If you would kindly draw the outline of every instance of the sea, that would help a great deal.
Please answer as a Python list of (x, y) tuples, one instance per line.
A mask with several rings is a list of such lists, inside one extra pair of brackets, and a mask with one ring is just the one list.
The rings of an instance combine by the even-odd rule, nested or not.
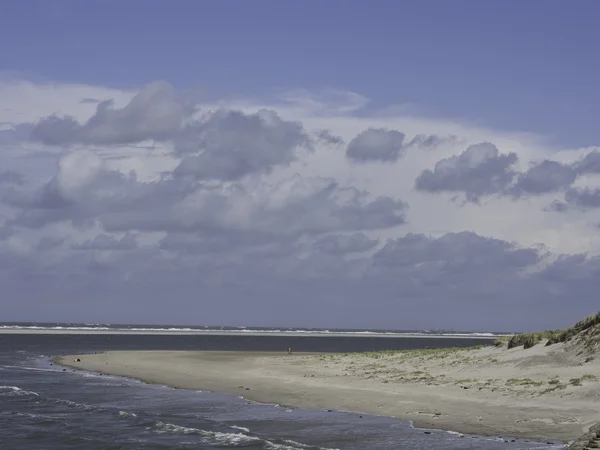
[(410, 422), (387, 417), (330, 410), (305, 410), (249, 401), (241, 396), (170, 388), (165, 386), (145, 384), (136, 380), (64, 368), (52, 363), (53, 356), (114, 350), (242, 350), (284, 352), (290, 347), (299, 352), (355, 352), (385, 350), (469, 346), (493, 343), (493, 335), (485, 333), (450, 333), (437, 331), (325, 330), (293, 328), (185, 327), (90, 324), (0, 324), (0, 450), (127, 449), (168, 449), (325, 450), (329, 449), (352, 450), (404, 449), (411, 450), (484, 450), (555, 449), (566, 448), (558, 442), (515, 439), (509, 436), (480, 437), (445, 431), (415, 429)]

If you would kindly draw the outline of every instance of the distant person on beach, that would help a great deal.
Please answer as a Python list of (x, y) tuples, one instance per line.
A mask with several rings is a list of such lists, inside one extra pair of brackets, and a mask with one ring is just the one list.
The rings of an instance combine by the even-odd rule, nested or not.
[(292, 354), (292, 348), (290, 347), (288, 347), (287, 351), (289, 356), (290, 355)]

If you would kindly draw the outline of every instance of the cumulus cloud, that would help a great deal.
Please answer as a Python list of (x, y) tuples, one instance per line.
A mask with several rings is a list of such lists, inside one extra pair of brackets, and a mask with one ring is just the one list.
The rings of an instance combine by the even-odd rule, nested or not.
[(20, 211), (13, 223), (21, 226), (37, 228), (56, 222), (86, 223), (97, 221), (110, 231), (125, 231), (136, 229), (148, 231), (179, 230), (239, 230), (268, 233), (275, 235), (314, 234), (334, 231), (390, 228), (404, 223), (407, 205), (403, 201), (384, 196), (375, 197), (353, 187), (342, 186), (332, 179), (320, 177), (302, 177), (297, 175), (274, 184), (262, 182), (251, 190), (242, 183), (209, 186), (177, 178), (146, 182), (139, 182), (134, 174), (127, 175), (108, 168), (102, 159), (90, 151), (76, 151), (63, 156), (59, 162), (56, 176), (32, 195), (7, 199)]
[(370, 128), (363, 131), (357, 135), (348, 143), (346, 151), (346, 157), (352, 161), (357, 162), (367, 162), (371, 161), (388, 162), (395, 162), (405, 153), (404, 141), (405, 137), (404, 133), (395, 130), (391, 130), (383, 128)]
[(416, 189), (432, 193), (441, 192), (463, 192), (469, 201), (477, 202), (481, 196), (504, 193), (511, 184), (516, 175), (513, 166), (518, 160), (516, 153), (501, 154), (496, 146), (487, 142), (470, 146), (458, 156), (453, 156), (441, 160), (436, 163), (433, 170), (428, 169), (423, 171), (417, 178), (415, 184)]
[(577, 176), (577, 172), (571, 167), (556, 161), (545, 160), (528, 169), (525, 173), (519, 175), (518, 180), (510, 192), (517, 197), (529, 195), (540, 195), (559, 191), (568, 188), (575, 180)]
[(121, 209), (128, 210), (152, 188), (150, 184), (138, 183), (135, 174), (126, 175), (118, 171), (110, 170), (103, 159), (91, 151), (80, 150), (66, 154), (60, 158), (55, 176), (49, 181), (32, 192), (14, 190), (4, 194), (4, 200), (17, 210), (17, 214), (11, 222), (16, 225), (35, 228), (39, 228), (51, 223), (67, 221), (77, 224), (90, 224), (101, 214)]
[(600, 151), (592, 151), (585, 156), (582, 160), (574, 164), (574, 169), (578, 175), (591, 174), (600, 174)]
[[(9, 320), (50, 320), (188, 323), (192, 316), (200, 323), (289, 326), (481, 329), (513, 330), (564, 326), (597, 308), (600, 238), (596, 223), (600, 223), (597, 154), (588, 150), (556, 152), (531, 137), (405, 115), (353, 115), (367, 100), (353, 94), (319, 95), (296, 91), (273, 102), (192, 103), (166, 83), (156, 82), (134, 93), (96, 87), (26, 84), (28, 95), (20, 95), (4, 110), (0, 130), (0, 278), (6, 294), (21, 301), (7, 303), (1, 313)], [(422, 193), (462, 193), (472, 204), (486, 197), (482, 205), (457, 205), (441, 195), (426, 195)], [(0, 94), (6, 99), (21, 86), (0, 84)], [(547, 214), (543, 210), (553, 199), (563, 214)], [(52, 306), (37, 317), (30, 316), (43, 304)], [(48, 111), (62, 111), (65, 115), (48, 117)], [(36, 151), (45, 153), (45, 158), (31, 158)], [(137, 145), (151, 139), (152, 145)]]
[(225, 187), (201, 189), (196, 190), (173, 208), (172, 216), (182, 228), (214, 228), (232, 230), (242, 230), (280, 235), (296, 236), (303, 234), (315, 234), (338, 231), (369, 230), (391, 228), (405, 223), (406, 204), (399, 200), (384, 196), (376, 197), (352, 187), (342, 186), (332, 179), (317, 177), (305, 178), (297, 175), (276, 184), (262, 183), (251, 191), (242, 185), (236, 184)]
[(68, 145), (79, 144), (106, 145), (125, 144), (149, 140), (160, 140), (170, 139), (183, 125), (185, 120), (190, 118), (194, 112), (194, 108), (188, 104), (184, 99), (178, 98), (170, 84), (159, 80), (146, 86), (123, 108), (115, 108), (112, 100), (108, 100), (98, 103), (95, 114), (84, 123), (80, 123), (77, 119), (71, 116), (60, 117), (55, 115), (43, 119), (36, 123), (32, 131), (33, 137), (48, 145)]
[[(583, 189), (573, 188), (566, 191), (565, 196), (566, 205), (571, 206), (583, 208), (596, 208), (600, 207), (600, 189)], [(566, 209), (557, 207), (556, 210), (562, 212)]]
[(191, 176), (201, 179), (234, 180), (251, 173), (256, 173), (269, 170), (275, 166), (288, 164), (295, 159), (295, 150), (300, 147), (311, 148), (312, 141), (300, 123), (282, 120), (274, 110), (261, 110), (254, 114), (246, 114), (236, 111), (221, 110), (210, 114), (208, 118), (185, 129), (175, 138), (175, 150), (185, 156), (174, 172), (176, 176)]
[(431, 269), (444, 277), (435, 278), (440, 282), (453, 282), (457, 276), (475, 277), (478, 272), (488, 272), (495, 269), (505, 274), (507, 270), (517, 272), (525, 267), (530, 266), (539, 262), (540, 256), (535, 249), (519, 249), (513, 244), (500, 240), (483, 237), (471, 232), (449, 233), (439, 238), (434, 239), (418, 234), (409, 234), (401, 238), (390, 240), (385, 245), (374, 257), (374, 268), (394, 269), (403, 267), (413, 270), (418, 266), (420, 271)]

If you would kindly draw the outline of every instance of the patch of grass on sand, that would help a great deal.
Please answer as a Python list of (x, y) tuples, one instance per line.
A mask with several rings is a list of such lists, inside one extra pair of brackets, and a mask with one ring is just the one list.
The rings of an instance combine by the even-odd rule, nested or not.
[(471, 383), (475, 383), (479, 380), (473, 379), (458, 379), (460, 380), (456, 380), (456, 384), (464, 384)]
[(508, 380), (507, 379), (506, 384), (510, 386), (535, 386), (533, 387), (541, 386), (545, 383), (541, 381), (535, 381), (528, 378), (512, 378)]
[(540, 342), (545, 339), (551, 339), (557, 331), (548, 330), (541, 332), (526, 333), (509, 336), (505, 336), (495, 341), (495, 346), (498, 347), (505, 345), (510, 349), (516, 347), (522, 346), (526, 349), (534, 346)]
[(569, 380), (569, 384), (573, 385), (574, 386), (581, 386), (584, 381), (598, 381), (599, 379), (600, 378), (596, 376), (591, 374), (586, 374), (578, 378), (573, 378)]
[(411, 372), (400, 372), (396, 378), (396, 381), (401, 382), (426, 382), (430, 383), (434, 381), (436, 377), (427, 372), (421, 371), (413, 371)]
[(472, 350), (484, 348), (484, 344), (479, 346), (469, 347), (455, 347), (443, 348), (425, 349), (403, 350), (388, 350), (357, 353), (361, 356), (376, 359), (394, 356), (395, 357), (400, 357), (405, 359), (422, 357), (430, 359), (439, 358), (444, 358), (455, 354), (462, 351), (466, 352)]
[(566, 389), (567, 385), (563, 383), (558, 382), (554, 383), (554, 381), (559, 381), (557, 380), (551, 380), (553, 381), (549, 382), (552, 386), (540, 392), (540, 396), (546, 394), (560, 390)]

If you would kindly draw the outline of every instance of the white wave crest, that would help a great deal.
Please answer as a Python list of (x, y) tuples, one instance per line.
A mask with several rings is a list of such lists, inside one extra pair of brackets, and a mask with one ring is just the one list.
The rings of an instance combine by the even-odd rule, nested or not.
[(30, 367), (20, 366), (10, 365), (6, 365), (1, 367), (2, 368), (6, 368), (24, 370), (34, 371), (49, 372), (59, 372), (63, 370), (59, 369), (52, 369), (40, 368)]
[(283, 444), (280, 444), (269, 441), (265, 441), (266, 448), (273, 450), (292, 450), (307, 449), (330, 450), (340, 450), (338, 449), (334, 449), (309, 445), (298, 442), (291, 440), (282, 440)]
[(0, 386), (0, 395), (30, 395), (39, 397), (39, 394), (35, 392), (21, 389), (20, 387), (14, 386), (10, 386), (2, 385), (4, 386)]
[(161, 327), (139, 326), (128, 327), (118, 326), (95, 326), (59, 325), (55, 326), (39, 324), (41, 325), (0, 325), (0, 332), (26, 332), (91, 334), (95, 333), (108, 334), (184, 334), (215, 335), (246, 334), (269, 335), (296, 335), (337, 336), (406, 337), (444, 337), (467, 338), (492, 338), (502, 336), (502, 333), (480, 332), (468, 332), (434, 331), (429, 330), (423, 331), (348, 330), (312, 329), (295, 328), (291, 329), (261, 328), (250, 329), (243, 327), (232, 328), (188, 327)]
[(161, 433), (194, 434), (200, 435), (208, 439), (213, 443), (224, 445), (238, 445), (254, 443), (263, 441), (262, 439), (241, 433), (229, 433), (208, 431), (196, 428), (186, 427), (164, 422), (156, 422), (155, 426), (158, 432)]
[(54, 398), (49, 400), (62, 405), (63, 405), (74, 408), (77, 408), (87, 410), (97, 410), (101, 408), (99, 408), (94, 406), (73, 401), (65, 399), (59, 399)]
[(0, 391), (5, 390), (19, 391), (22, 389), (16, 386), (9, 386), (3, 385), (1, 386), (0, 387)]

